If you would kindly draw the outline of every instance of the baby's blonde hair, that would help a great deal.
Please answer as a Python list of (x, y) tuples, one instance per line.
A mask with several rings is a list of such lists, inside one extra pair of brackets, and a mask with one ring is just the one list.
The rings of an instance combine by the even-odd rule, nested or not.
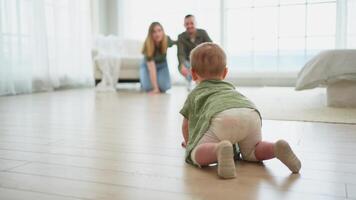
[(218, 45), (214, 43), (210, 42), (206, 42), (199, 45), (192, 50), (190, 56), (191, 66), (200, 77), (205, 78), (215, 78), (221, 75), (224, 71), (226, 67), (226, 55), (222, 48)]

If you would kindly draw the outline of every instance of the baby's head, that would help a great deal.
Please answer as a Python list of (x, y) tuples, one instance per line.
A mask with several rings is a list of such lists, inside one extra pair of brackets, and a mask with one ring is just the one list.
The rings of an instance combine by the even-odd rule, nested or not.
[(227, 73), (226, 62), (226, 55), (222, 48), (218, 45), (214, 43), (208, 42), (207, 43), (203, 43), (194, 48), (191, 53), (190, 56), (192, 75), (193, 80), (198, 81), (206, 80), (211, 79), (217, 79), (221, 80), (224, 79)]

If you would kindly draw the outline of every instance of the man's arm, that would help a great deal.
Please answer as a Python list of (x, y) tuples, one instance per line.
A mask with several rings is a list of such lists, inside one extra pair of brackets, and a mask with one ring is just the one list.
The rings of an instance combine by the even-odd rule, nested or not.
[(181, 73), (181, 67), (185, 67), (183, 66), (184, 64), (184, 62), (186, 58), (186, 54), (184, 50), (184, 45), (183, 40), (179, 35), (177, 43), (178, 47), (177, 55), (179, 63), (179, 70)]
[(203, 31), (203, 35), (205, 42), (212, 42), (212, 41), (208, 34), (204, 29)]
[[(184, 140), (184, 144), (187, 145), (188, 144), (189, 136), (189, 123), (188, 119), (184, 118), (183, 120), (182, 127), (182, 132)], [(182, 146), (186, 147), (184, 145)]]

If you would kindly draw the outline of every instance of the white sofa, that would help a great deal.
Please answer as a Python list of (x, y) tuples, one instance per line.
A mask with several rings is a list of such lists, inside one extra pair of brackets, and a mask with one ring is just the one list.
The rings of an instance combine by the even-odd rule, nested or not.
[[(139, 74), (140, 66), (143, 57), (141, 53), (141, 49), (143, 44), (143, 42), (135, 40), (119, 40), (114, 36), (110, 36), (104, 37), (102, 35), (101, 41), (103, 37), (105, 41), (104, 43), (109, 41), (116, 44), (109, 44), (108, 48), (112, 48), (108, 51), (112, 54), (117, 54), (120, 59), (119, 64), (121, 66), (118, 66), (120, 70), (118, 71), (119, 75), (119, 82), (139, 82)], [(99, 62), (96, 62), (94, 58), (94, 76), (97, 84), (102, 78), (102, 73), (99, 67)], [(105, 44), (97, 48), (93, 48), (93, 58), (104, 48)], [(108, 37), (112, 37), (112, 39), (108, 40)]]

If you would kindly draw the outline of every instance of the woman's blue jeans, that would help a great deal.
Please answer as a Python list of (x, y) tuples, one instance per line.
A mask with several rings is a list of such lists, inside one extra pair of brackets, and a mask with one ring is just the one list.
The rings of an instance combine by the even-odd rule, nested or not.
[[(171, 88), (171, 80), (168, 67), (167, 61), (165, 61), (160, 63), (156, 63), (157, 76), (157, 80), (159, 88), (161, 92), (165, 92), (169, 89)], [(148, 68), (146, 59), (143, 59), (143, 60), (140, 67), (140, 81), (142, 90), (146, 91), (150, 91), (153, 89), (152, 86), (151, 82)]]

